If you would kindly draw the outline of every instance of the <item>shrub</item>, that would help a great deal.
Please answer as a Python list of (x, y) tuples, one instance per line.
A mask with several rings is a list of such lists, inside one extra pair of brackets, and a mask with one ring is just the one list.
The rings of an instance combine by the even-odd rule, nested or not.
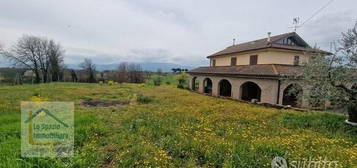
[(40, 93), (37, 92), (33, 93), (32, 97), (33, 96), (40, 97), (41, 96)]
[(185, 87), (183, 85), (179, 83), (177, 86), (177, 88), (183, 89)]
[(161, 77), (159, 76), (154, 76), (153, 78), (153, 82), (155, 86), (160, 86), (162, 81)]
[(110, 80), (108, 81), (108, 85), (113, 85), (114, 83), (114, 81)]
[(137, 96), (137, 102), (141, 103), (142, 104), (147, 104), (153, 101), (153, 98), (148, 96), (142, 95), (141, 94)]

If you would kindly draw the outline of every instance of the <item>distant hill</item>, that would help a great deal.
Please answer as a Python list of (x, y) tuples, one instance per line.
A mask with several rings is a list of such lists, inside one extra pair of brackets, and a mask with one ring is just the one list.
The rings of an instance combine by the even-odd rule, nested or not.
[[(175, 68), (190, 69), (188, 70), (195, 68), (191, 66), (185, 66), (177, 64), (169, 63), (138, 63), (136, 64), (140, 64), (145, 71), (156, 71), (159, 69), (160, 69), (164, 72), (171, 72), (172, 67), (173, 68)], [(115, 63), (117, 64), (96, 64), (97, 70), (101, 71), (106, 70), (114, 70), (118, 68), (119, 63)], [(67, 64), (67, 68), (74, 69), (80, 69), (82, 68), (78, 65), (74, 64)]]

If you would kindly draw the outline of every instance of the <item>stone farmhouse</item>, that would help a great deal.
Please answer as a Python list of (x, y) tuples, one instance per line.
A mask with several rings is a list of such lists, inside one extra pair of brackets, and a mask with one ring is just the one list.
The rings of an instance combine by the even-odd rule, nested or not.
[[(270, 37), (270, 32), (266, 38), (230, 46), (222, 50), (207, 57), (210, 61), (210, 66), (197, 68), (188, 72), (191, 77), (190, 85), (191, 89), (203, 93), (215, 96), (222, 96), (240, 100), (283, 105), (289, 105), (295, 107), (308, 107), (309, 103), (305, 100), (302, 95), (308, 94), (308, 90), (301, 81), (297, 79), (293, 80), (287, 80), (286, 77), (291, 76), (295, 76), (301, 69), (302, 63), (309, 60), (309, 55), (305, 53), (317, 53), (328, 54), (328, 52), (311, 48), (297, 33), (293, 32)], [(297, 94), (291, 94), (291, 89), (297, 90)]]

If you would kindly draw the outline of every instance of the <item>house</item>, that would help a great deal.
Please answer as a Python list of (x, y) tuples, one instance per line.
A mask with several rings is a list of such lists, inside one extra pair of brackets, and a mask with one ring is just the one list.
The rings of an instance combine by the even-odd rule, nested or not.
[[(286, 80), (286, 76), (295, 76), (301, 70), (301, 66), (304, 62), (308, 61), (310, 56), (306, 53), (317, 53), (328, 54), (328, 52), (311, 48), (297, 33), (294, 32), (273, 36), (268, 33), (267, 38), (257, 40), (230, 46), (222, 50), (207, 57), (210, 61), (210, 66), (197, 68), (187, 72), (191, 75), (190, 89), (203, 93), (210, 94), (214, 96), (223, 96), (241, 100), (284, 105), (289, 105), (297, 107), (305, 107), (310, 104), (304, 99), (302, 95), (308, 94), (308, 90), (300, 80)], [(291, 94), (290, 89), (297, 90), (296, 94)]]

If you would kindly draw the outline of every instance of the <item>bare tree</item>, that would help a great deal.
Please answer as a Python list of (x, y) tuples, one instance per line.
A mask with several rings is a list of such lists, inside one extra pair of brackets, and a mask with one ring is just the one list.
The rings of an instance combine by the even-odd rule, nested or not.
[(16, 66), (23, 68), (29, 69), (33, 71), (35, 75), (35, 83), (44, 82), (48, 82), (49, 71), (52, 64), (53, 65), (55, 64), (50, 61), (56, 61), (59, 66), (63, 61), (63, 57), (64, 50), (62, 50), (60, 45), (55, 43), (53, 40), (48, 40), (45, 38), (28, 35), (23, 35), (17, 42), (9, 51), (2, 50), (2, 54)]
[(327, 101), (332, 103), (336, 106), (340, 106), (342, 107), (347, 105), (349, 108), (349, 121), (357, 122), (357, 90), (356, 88), (357, 80), (357, 24), (342, 35), (342, 39), (334, 47), (334, 53), (327, 55), (322, 55), (318, 53), (310, 53), (311, 58), (308, 62), (304, 64), (303, 69), (302, 78), (310, 87), (310, 95), (306, 98), (314, 105), (323, 103)]
[(56, 44), (53, 40), (50, 40), (48, 46), (47, 56), (48, 56), (50, 76), (51, 76), (51, 81), (60, 81), (62, 75), (61, 75), (64, 68), (63, 56), (65, 51), (62, 48), (60, 44)]
[(41, 79), (40, 76), (40, 68), (39, 62), (37, 58), (36, 52), (38, 49), (38, 38), (31, 36), (24, 36), (18, 40), (16, 44), (12, 47), (11, 51), (3, 51), (3, 55), (9, 60), (16, 66), (18, 66), (26, 68), (32, 70), (35, 74), (35, 83), (39, 83)]
[(76, 73), (75, 70), (72, 69), (71, 72), (71, 76), (72, 82), (78, 82), (78, 78)]
[(85, 59), (83, 63), (80, 64), (80, 65), (83, 69), (87, 75), (87, 82), (91, 83), (95, 83), (96, 81), (95, 75), (96, 71), (96, 67), (95, 64), (92, 63), (91, 59)]
[(131, 63), (133, 64), (129, 64), (128, 69), (129, 79), (131, 83), (140, 83), (144, 82), (144, 77), (142, 69), (140, 64)]
[(131, 63), (131, 64), (126, 63), (122, 63), (118, 65), (117, 80), (120, 83), (126, 82), (131, 83), (140, 83), (144, 82), (144, 73), (142, 69), (140, 64)]
[(117, 82), (121, 83), (128, 82), (129, 82), (128, 66), (128, 63), (124, 62), (125, 63), (120, 63), (118, 67), (117, 80)]

